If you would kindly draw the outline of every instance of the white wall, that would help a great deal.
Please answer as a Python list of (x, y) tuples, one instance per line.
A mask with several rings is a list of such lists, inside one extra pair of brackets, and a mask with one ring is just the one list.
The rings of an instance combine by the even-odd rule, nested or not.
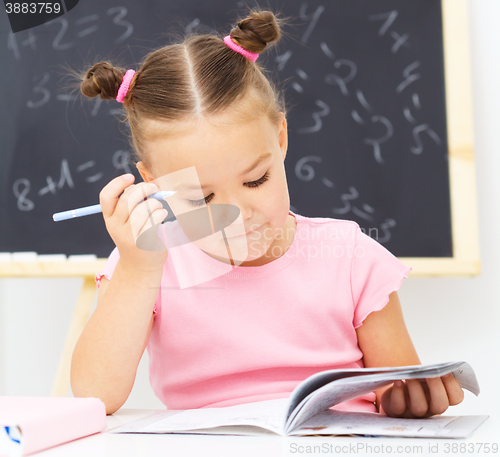
[[(470, 15), (475, 137), (482, 272), (479, 277), (433, 278), (410, 277), (404, 281), (399, 293), (407, 326), (422, 363), (458, 360), (470, 362), (476, 373), (481, 387), (479, 398), (466, 391), (463, 403), (448, 410), (449, 414), (483, 414), (496, 415), (500, 405), (498, 389), (500, 374), (498, 351), (500, 347), (500, 301), (498, 288), (500, 275), (500, 216), (499, 212), (500, 190), (500, 155), (498, 150), (500, 142), (500, 90), (499, 86), (500, 64), (500, 28), (497, 21), (500, 16), (500, 0), (470, 0)], [(0, 283), (0, 395), (49, 395), (70, 317), (82, 283), (81, 279), (2, 279)], [(149, 386), (147, 372), (147, 353), (140, 364), (134, 388), (124, 407), (135, 408), (163, 408), (162, 404), (154, 396)]]

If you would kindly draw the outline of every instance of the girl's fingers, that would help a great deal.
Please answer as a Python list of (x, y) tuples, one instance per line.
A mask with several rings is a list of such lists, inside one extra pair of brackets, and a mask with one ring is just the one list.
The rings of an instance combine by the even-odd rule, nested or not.
[(140, 203), (147, 197), (158, 191), (158, 189), (153, 183), (143, 183), (145, 182), (132, 186), (124, 192), (118, 201), (115, 213), (116, 220), (121, 224), (126, 224), (131, 214)]
[(412, 414), (418, 417), (422, 417), (427, 413), (428, 409), (428, 404), (424, 390), (421, 384), (418, 379), (407, 379), (406, 383), (408, 390), (410, 403), (408, 407)]
[(158, 227), (166, 216), (167, 212), (165, 209), (159, 209), (154, 211), (144, 224), (142, 229), (135, 240), (136, 247), (142, 250), (149, 251), (165, 251), (166, 249), (165, 243), (158, 237)]
[[(161, 202), (155, 199), (149, 199), (137, 205), (130, 215), (130, 223), (134, 239), (135, 241), (141, 232), (155, 224), (160, 223), (152, 216), (159, 217), (159, 212), (164, 208)], [(166, 217), (164, 213), (160, 213), (164, 215), (162, 220)]]
[(99, 195), (99, 198), (103, 216), (107, 218), (113, 215), (120, 195), (125, 189), (131, 186), (135, 178), (133, 174), (125, 174), (117, 177), (110, 181), (101, 191)]
[(441, 414), (446, 411), (449, 406), (449, 402), (447, 393), (442, 381), (440, 377), (434, 378), (426, 378), (427, 383), (430, 393), (429, 411), (432, 415), (437, 414)]
[[(389, 408), (391, 415), (395, 415), (397, 416), (401, 415), (406, 411), (407, 407), (405, 392), (405, 384), (401, 381), (396, 381), (393, 385), (391, 390)], [(401, 385), (398, 384), (401, 383)]]
[[(395, 382), (392, 387), (390, 393), (390, 397), (387, 402), (389, 407), (383, 407), (386, 414), (397, 417), (426, 417), (438, 414), (442, 414), (451, 405), (459, 404), (464, 399), (464, 393), (458, 382), (453, 375), (440, 378), (440, 377), (420, 379), (409, 379)], [(401, 381), (402, 385), (398, 386)]]
[(456, 405), (462, 402), (464, 398), (464, 392), (455, 377), (450, 373), (440, 378), (442, 381), (448, 397), (449, 403), (450, 406)]

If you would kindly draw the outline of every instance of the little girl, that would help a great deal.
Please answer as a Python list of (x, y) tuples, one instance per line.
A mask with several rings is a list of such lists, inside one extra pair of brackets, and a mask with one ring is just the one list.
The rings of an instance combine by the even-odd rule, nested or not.
[[(137, 167), (144, 181), (133, 185), (134, 175), (128, 174), (113, 179), (99, 193), (105, 225), (116, 246), (104, 267), (95, 277), (98, 288), (98, 303), (73, 352), (70, 383), (75, 397), (96, 396), (106, 404), (107, 415), (120, 409), (130, 394), (143, 351), (148, 347), (150, 381), (155, 395), (170, 409), (217, 407), (288, 397), (297, 385), (312, 374), (328, 369), (417, 365), (421, 364), (407, 331), (396, 291), (411, 270), (352, 221), (327, 218), (311, 218), (291, 212), (284, 163), (288, 145), (286, 111), (282, 98), (255, 59), (280, 38), (281, 21), (272, 12), (255, 9), (223, 38), (212, 34), (190, 35), (181, 43), (164, 47), (148, 54), (137, 72), (114, 67), (106, 62), (98, 62), (82, 76), (81, 91), (85, 96), (119, 100), (127, 110), (133, 144), (139, 158)], [(464, 393), (452, 375), (421, 380), (404, 380), (336, 406), (332, 409), (378, 412), (397, 417), (429, 417), (463, 401)], [(160, 227), (166, 234), (179, 230), (180, 216), (217, 207), (239, 208), (239, 233), (235, 224), (228, 226), (223, 238), (208, 237), (215, 249), (192, 248), (184, 257), (165, 241), (162, 249), (139, 249), (138, 239), (150, 228)], [(174, 190), (162, 180), (195, 169), (200, 188), (178, 192), (177, 220), (163, 223), (168, 213), (161, 201), (143, 198), (159, 190)], [(243, 240), (245, 257), (221, 253)], [(187, 288), (181, 266), (198, 278)]]

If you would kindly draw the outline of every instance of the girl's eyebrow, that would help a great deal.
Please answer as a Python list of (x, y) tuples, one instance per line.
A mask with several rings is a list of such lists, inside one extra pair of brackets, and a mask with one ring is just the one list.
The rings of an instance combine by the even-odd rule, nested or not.
[[(273, 155), (272, 153), (268, 151), (260, 156), (256, 161), (254, 164), (253, 164), (247, 169), (240, 174), (240, 176), (243, 176), (249, 173), (256, 168), (262, 163), (268, 161)], [(186, 190), (200, 189), (200, 186), (194, 185), (182, 185), (173, 190), (181, 191)], [(210, 185), (201, 185), (201, 189), (208, 187), (213, 187)]]
[(249, 173), (260, 165), (261, 163), (266, 161), (272, 157), (272, 153), (271, 152), (267, 152), (263, 154), (262, 154), (253, 165), (252, 165), (239, 176), (241, 176), (245, 175)]

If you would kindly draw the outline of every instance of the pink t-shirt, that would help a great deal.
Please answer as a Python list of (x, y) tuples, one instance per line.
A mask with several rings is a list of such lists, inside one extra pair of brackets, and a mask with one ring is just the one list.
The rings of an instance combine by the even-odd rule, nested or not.
[[(338, 368), (359, 368), (364, 366), (355, 330), (371, 312), (382, 309), (388, 302), (390, 293), (398, 289), (411, 270), (374, 239), (363, 233), (356, 222), (329, 218), (309, 218), (290, 211), (297, 223), (295, 237), (288, 250), (279, 258), (265, 265), (253, 267), (231, 266), (217, 261), (196, 247), (189, 262), (215, 278), (191, 287), (181, 289), (170, 253), (165, 265), (154, 310), (155, 316), (148, 344), (150, 382), (155, 395), (170, 409), (186, 409), (225, 406), (287, 397), (302, 380), (320, 371)], [(376, 412), (376, 394), (373, 392), (337, 405), (333, 409)], [(102, 271), (95, 275), (97, 287), (103, 275), (110, 280), (120, 254), (115, 247)], [(172, 221), (165, 224), (178, 225), (178, 221)]]

